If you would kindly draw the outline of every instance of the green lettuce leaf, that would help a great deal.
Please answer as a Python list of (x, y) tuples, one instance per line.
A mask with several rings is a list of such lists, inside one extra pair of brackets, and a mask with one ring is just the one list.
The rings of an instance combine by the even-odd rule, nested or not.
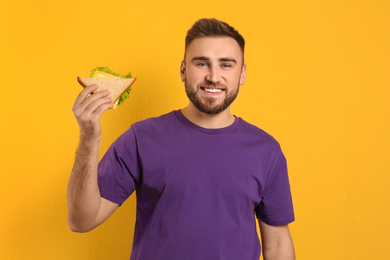
[[(114, 72), (107, 67), (95, 67), (91, 72), (90, 77), (94, 77), (93, 76), (96, 70), (107, 73), (111, 74), (119, 78), (132, 78), (131, 72), (126, 75), (122, 75), (115, 72)], [(118, 101), (118, 105), (122, 104), (129, 96), (131, 90), (131, 86), (129, 89), (124, 92), (121, 96)]]

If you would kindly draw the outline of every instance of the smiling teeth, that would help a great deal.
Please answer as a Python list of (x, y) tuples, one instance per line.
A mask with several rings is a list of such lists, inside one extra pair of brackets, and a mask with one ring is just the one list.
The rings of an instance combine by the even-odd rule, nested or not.
[(209, 89), (205, 88), (204, 90), (207, 92), (214, 93), (222, 92), (222, 90), (220, 89)]

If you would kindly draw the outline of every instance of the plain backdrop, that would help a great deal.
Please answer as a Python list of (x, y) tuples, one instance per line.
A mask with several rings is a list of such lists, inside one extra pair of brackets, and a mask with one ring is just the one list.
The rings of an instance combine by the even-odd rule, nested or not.
[(103, 139), (101, 143), (101, 157), (113, 141), (134, 122), (187, 106), (187, 100), (179, 74), (180, 63), (183, 57), (185, 32), (196, 20), (203, 17), (216, 17), (236, 27), (246, 39), (247, 80), (232, 108), (232, 112), (268, 132), (279, 141), (287, 158), (297, 221), (290, 225), (298, 260), (388, 259), (389, 254), (390, 140), (390, 2), (386, 0), (338, 1), (263, 1), (202, 0), (194, 1), (118, 1), (96, 1), (0, 0), (0, 70), (1, 78), (0, 125), (0, 259), (129, 259), (135, 219), (135, 196), (133, 196), (102, 226), (87, 234), (72, 233), (67, 226), (66, 189), (78, 142), (79, 129), (70, 109), (81, 88), (76, 81), (76, 76), (87, 76), (95, 66), (106, 66), (119, 73), (131, 72), (137, 78), (129, 100), (115, 110), (109, 111), (102, 116)]

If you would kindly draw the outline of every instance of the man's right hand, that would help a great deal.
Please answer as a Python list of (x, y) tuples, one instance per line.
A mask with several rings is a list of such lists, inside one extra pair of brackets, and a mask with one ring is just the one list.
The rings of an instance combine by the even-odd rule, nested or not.
[(113, 107), (112, 100), (109, 96), (109, 91), (107, 90), (102, 91), (92, 94), (98, 87), (97, 85), (90, 85), (80, 92), (73, 106), (72, 110), (76, 118), (80, 128), (80, 138), (91, 141), (100, 141), (101, 137), (100, 116), (107, 110)]

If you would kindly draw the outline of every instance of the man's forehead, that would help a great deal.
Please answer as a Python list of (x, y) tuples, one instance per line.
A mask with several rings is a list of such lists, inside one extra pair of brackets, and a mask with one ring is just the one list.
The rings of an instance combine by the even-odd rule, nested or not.
[(201, 38), (197, 38), (192, 41), (189, 45), (186, 50), (186, 57), (191, 60), (195, 57), (205, 57), (211, 59), (211, 58), (216, 59), (214, 58), (221, 59), (235, 59), (237, 60), (242, 58), (242, 53), (241, 49), (235, 39), (228, 37), (203, 37)]

